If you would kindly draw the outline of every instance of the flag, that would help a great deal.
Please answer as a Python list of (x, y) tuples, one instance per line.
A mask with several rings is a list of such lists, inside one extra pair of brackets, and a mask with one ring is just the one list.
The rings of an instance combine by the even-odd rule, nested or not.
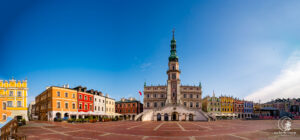
[(143, 92), (139, 91), (140, 96), (143, 94), (141, 93)]

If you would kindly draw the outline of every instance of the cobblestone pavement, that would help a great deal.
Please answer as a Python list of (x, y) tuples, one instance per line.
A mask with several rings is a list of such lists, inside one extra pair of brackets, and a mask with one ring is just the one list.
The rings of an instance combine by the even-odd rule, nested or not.
[(292, 135), (280, 135), (275, 133), (280, 131), (277, 126), (277, 120), (249, 120), (245, 121), (241, 120), (224, 120), (226, 121), (204, 122), (141, 122), (129, 121), (109, 122), (87, 123), (75, 123), (43, 122), (39, 121), (31, 122), (27, 125), (19, 128), (18, 134), (22, 135), (26, 135), (27, 139), (32, 140), (47, 140), (72, 139), (93, 140), (97, 139), (110, 140), (248, 140), (283, 139), (287, 140), (300, 139), (300, 121), (293, 121), (291, 132), (297, 132)]

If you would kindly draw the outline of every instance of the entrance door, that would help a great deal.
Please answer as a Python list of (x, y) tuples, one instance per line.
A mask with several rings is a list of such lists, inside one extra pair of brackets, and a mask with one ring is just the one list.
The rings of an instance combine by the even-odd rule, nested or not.
[(191, 114), (189, 114), (189, 121), (193, 121), (193, 115)]
[(161, 121), (161, 114), (157, 114), (157, 121)]
[(172, 115), (172, 121), (178, 121), (178, 113), (177, 112), (173, 112)]
[(168, 114), (164, 114), (164, 121), (168, 121)]

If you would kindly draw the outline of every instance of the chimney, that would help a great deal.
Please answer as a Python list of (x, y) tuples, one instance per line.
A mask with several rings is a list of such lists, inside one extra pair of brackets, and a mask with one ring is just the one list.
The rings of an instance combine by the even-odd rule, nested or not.
[(66, 84), (66, 88), (69, 88), (69, 84)]
[(83, 89), (83, 92), (86, 92), (87, 88), (85, 86)]

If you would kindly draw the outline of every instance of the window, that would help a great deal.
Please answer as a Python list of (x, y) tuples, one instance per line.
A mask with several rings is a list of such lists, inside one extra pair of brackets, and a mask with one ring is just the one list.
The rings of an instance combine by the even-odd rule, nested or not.
[(85, 104), (85, 108), (83, 109), (87, 110), (88, 108), (87, 104)]
[(161, 107), (164, 107), (164, 102), (161, 102)]
[(79, 104), (79, 109), (82, 109), (82, 104)]
[(172, 74), (172, 79), (176, 79), (176, 74)]
[(150, 107), (150, 103), (148, 101), (147, 103), (147, 107)]
[(150, 98), (150, 96), (151, 95), (147, 94), (147, 98)]
[(75, 98), (75, 94), (71, 95), (74, 97), (72, 98)]
[(92, 110), (92, 105), (90, 103), (90, 108), (88, 109)]
[(194, 95), (190, 94), (190, 98), (193, 98), (193, 96)]
[(98, 111), (100, 111), (100, 107), (98, 107)]
[(74, 108), (75, 110), (75, 106), (76, 106), (74, 102), (72, 105), (73, 110)]
[(101, 99), (99, 99), (100, 104), (101, 103)]
[(17, 101), (17, 107), (21, 107), (22, 105), (21, 101)]
[(82, 99), (82, 95), (79, 95), (79, 99)]
[(92, 97), (90, 97), (90, 101), (92, 101)]
[(57, 108), (60, 108), (60, 102), (57, 102)]
[(191, 101), (190, 103), (190, 107), (193, 107), (193, 103)]
[(68, 93), (66, 91), (65, 96), (66, 97), (68, 97)]
[(155, 102), (154, 105), (154, 107), (157, 107), (157, 102)]
[(154, 94), (154, 98), (158, 97), (156, 96), (158, 95)]
[(104, 108), (102, 106), (102, 111), (104, 111)]
[(9, 91), (9, 96), (13, 96), (13, 91)]
[(6, 114), (3, 114), (2, 118), (3, 116), (3, 120), (6, 120)]
[(161, 94), (161, 98), (164, 98), (164, 94)]
[(103, 99), (103, 104), (105, 102)]
[(6, 106), (11, 107), (13, 106), (12, 101), (9, 101), (7, 103), (8, 105)]
[(196, 105), (197, 109), (199, 106), (199, 102), (197, 102)]
[(175, 97), (175, 92), (173, 92), (173, 97)]
[(135, 112), (134, 108), (133, 111), (134, 112)]
[(3, 102), (3, 110), (6, 110), (6, 104), (7, 103)]
[(199, 98), (199, 95), (197, 93), (196, 98)]
[(96, 103), (96, 99), (95, 97), (95, 101)]
[(213, 111), (212, 107), (211, 110), (212, 111)]
[(184, 94), (184, 98), (186, 98), (186, 94)]
[(175, 66), (173, 64), (172, 69), (175, 70)]
[(87, 96), (84, 96), (84, 99), (87, 100)]
[(184, 102), (184, 106), (186, 106), (186, 102)]
[(58, 90), (57, 95), (59, 98), (60, 96), (60, 92)]
[(68, 109), (68, 103), (66, 101), (65, 106), (65, 108)]
[(20, 91), (18, 91), (17, 94), (18, 97), (21, 97), (22, 96), (22, 92)]

